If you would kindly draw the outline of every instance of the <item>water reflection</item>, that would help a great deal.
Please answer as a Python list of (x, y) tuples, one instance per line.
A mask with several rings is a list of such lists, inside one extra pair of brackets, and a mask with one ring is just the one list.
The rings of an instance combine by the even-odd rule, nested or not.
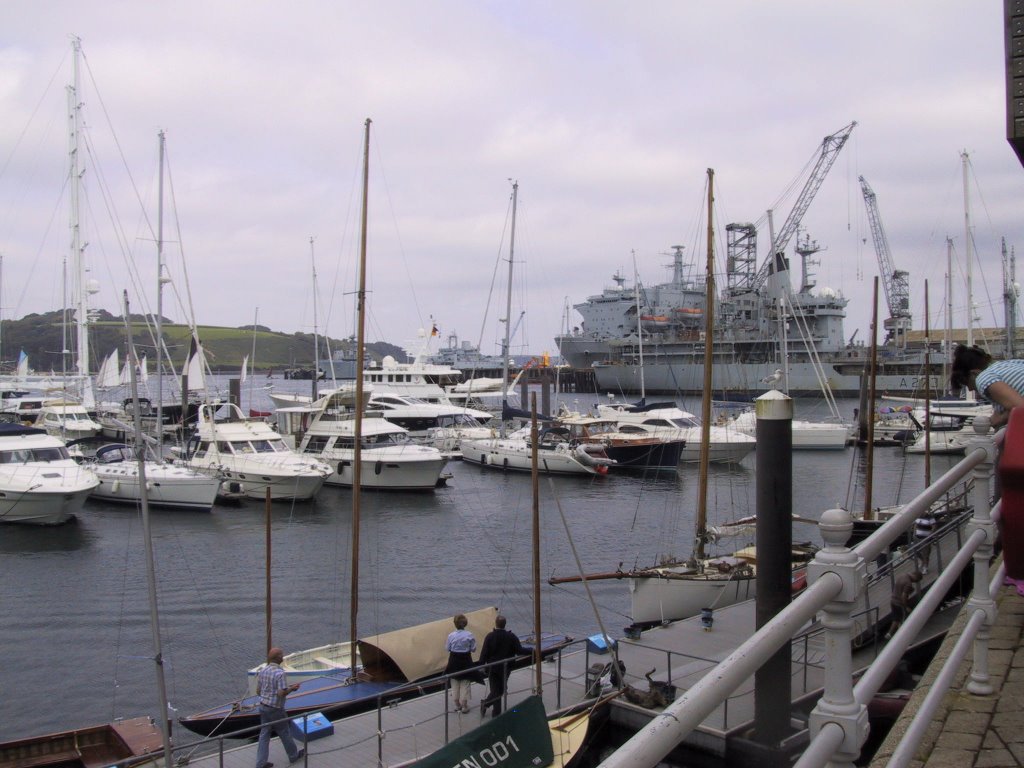
[(71, 552), (81, 549), (93, 541), (94, 537), (86, 524), (77, 517), (61, 525), (53, 526), (6, 525), (0, 530), (0, 553), (9, 554), (39, 554)]

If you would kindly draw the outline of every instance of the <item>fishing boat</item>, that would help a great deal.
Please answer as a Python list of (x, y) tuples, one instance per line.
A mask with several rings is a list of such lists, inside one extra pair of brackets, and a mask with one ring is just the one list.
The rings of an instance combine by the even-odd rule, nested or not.
[[(313, 498), (333, 471), (330, 466), (315, 458), (301, 455), (288, 448), (281, 435), (263, 420), (246, 418), (237, 404), (203, 403), (199, 409), (198, 429), (186, 448), (185, 460), (188, 466), (201, 471), (221, 473), (221, 492), (236, 493), (263, 500), (269, 488), (273, 500), (307, 500)], [(226, 418), (218, 421), (215, 414), (222, 408), (227, 410)]]
[(53, 525), (67, 522), (80, 511), (87, 497), (98, 486), (99, 481), (92, 470), (75, 462), (63, 442), (42, 430), (17, 424), (0, 424), (0, 522), (39, 525)]

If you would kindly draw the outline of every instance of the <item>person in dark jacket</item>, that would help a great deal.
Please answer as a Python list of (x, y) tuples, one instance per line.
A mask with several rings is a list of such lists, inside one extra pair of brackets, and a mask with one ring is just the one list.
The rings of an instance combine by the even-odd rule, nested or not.
[(480, 707), (481, 717), (486, 714), (488, 707), (493, 708), (493, 716), (499, 715), (502, 710), (502, 704), (511, 667), (510, 661), (517, 656), (524, 655), (524, 650), (517, 635), (506, 629), (506, 618), (499, 614), (495, 620), (495, 629), (488, 634), (483, 641), (479, 664), (494, 664), (487, 669), (489, 688), (488, 694), (481, 702)]

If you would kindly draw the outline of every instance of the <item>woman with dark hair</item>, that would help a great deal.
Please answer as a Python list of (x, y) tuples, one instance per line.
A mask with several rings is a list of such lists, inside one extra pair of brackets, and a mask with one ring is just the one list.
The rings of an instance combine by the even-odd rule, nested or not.
[(950, 383), (955, 391), (966, 386), (978, 395), (993, 404), (992, 426), (996, 428), (1006, 425), (1011, 409), (1024, 404), (1024, 360), (1016, 359), (993, 362), (992, 356), (979, 347), (959, 345), (954, 352)]
[(455, 630), (448, 635), (446, 646), (449, 656), (445, 674), (452, 675), (451, 686), (455, 712), (469, 713), (470, 688), (474, 675), (471, 669), (475, 666), (471, 654), (476, 651), (477, 645), (475, 636), (467, 629), (468, 621), (464, 614), (457, 614), (453, 619)]

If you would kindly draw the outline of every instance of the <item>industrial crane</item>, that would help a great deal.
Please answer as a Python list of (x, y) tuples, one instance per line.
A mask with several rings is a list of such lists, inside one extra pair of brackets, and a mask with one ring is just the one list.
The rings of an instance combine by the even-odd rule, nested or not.
[(909, 301), (909, 272), (895, 269), (879, 212), (875, 194), (863, 176), (859, 178), (865, 202), (889, 314), (883, 325), (886, 331), (886, 343), (895, 342), (898, 347), (905, 347), (907, 334), (911, 330), (912, 322)]
[(798, 199), (783, 226), (773, 241), (769, 256), (762, 265), (751, 286), (751, 290), (757, 290), (763, 286), (771, 270), (776, 255), (784, 252), (786, 246), (798, 227), (803, 216), (809, 207), (835, 160), (857, 123), (853, 122), (823, 140), (819, 157)]

